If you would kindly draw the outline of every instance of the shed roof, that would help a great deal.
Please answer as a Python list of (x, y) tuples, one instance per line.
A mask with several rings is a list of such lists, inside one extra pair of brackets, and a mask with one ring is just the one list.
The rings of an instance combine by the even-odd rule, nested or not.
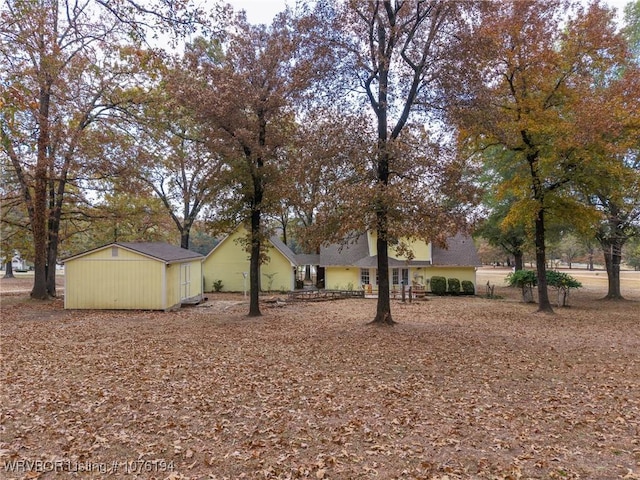
[(118, 245), (132, 250), (145, 255), (150, 256), (169, 263), (186, 260), (193, 260), (203, 258), (205, 257), (199, 253), (195, 252), (176, 246), (161, 242), (118, 242), (113, 245)]
[(189, 260), (196, 260), (204, 258), (201, 254), (169, 244), (161, 242), (116, 242), (110, 244), (95, 248), (67, 258), (62, 260), (65, 262), (81, 257), (100, 250), (117, 246), (127, 249), (166, 263), (172, 263)]

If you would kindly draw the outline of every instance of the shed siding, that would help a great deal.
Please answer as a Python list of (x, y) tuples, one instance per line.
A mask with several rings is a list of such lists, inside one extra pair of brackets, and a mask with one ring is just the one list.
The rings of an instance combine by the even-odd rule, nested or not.
[(203, 292), (203, 270), (202, 268), (203, 264), (201, 260), (190, 262), (191, 268), (190, 296), (191, 299), (197, 296), (202, 296)]
[(180, 263), (171, 264), (166, 267), (165, 275), (166, 289), (166, 303), (165, 308), (169, 309), (180, 304)]
[(67, 262), (65, 266), (65, 307), (73, 309), (164, 309), (162, 294), (162, 273), (165, 265), (161, 262), (152, 260), (120, 248), (117, 257), (112, 257), (111, 249), (110, 248)]

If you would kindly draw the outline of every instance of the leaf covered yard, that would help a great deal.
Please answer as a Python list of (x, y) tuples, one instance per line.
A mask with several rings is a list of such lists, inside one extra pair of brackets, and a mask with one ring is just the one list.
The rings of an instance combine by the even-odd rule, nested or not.
[[(242, 296), (214, 295), (210, 303), (169, 313), (65, 311), (57, 300), (47, 305), (3, 299), (0, 447), (2, 478), (183, 478), (194, 479), (279, 478), (392, 479), (640, 478), (640, 341), (636, 301), (607, 304), (606, 311), (593, 294), (583, 293), (578, 302), (552, 316), (532, 313), (532, 307), (509, 299), (497, 301), (479, 298), (435, 298), (411, 304), (393, 303), (396, 327), (380, 327), (365, 325), (375, 314), (375, 301), (364, 299), (265, 307), (263, 318), (247, 318)], [(9, 469), (38, 460), (77, 469), (71, 472)], [(106, 471), (78, 472), (86, 465), (102, 466)]]

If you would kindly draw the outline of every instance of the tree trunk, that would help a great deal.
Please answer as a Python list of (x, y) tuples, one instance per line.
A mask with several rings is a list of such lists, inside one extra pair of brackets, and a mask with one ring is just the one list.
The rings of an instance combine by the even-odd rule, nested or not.
[(251, 214), (250, 252), (250, 300), (249, 317), (256, 317), (261, 316), (261, 312), (259, 306), (260, 278), (260, 249), (261, 245), (260, 238), (260, 210), (254, 210)]
[(10, 257), (6, 263), (5, 270), (5, 275), (2, 277), (8, 279), (12, 278), (16, 278), (15, 277), (13, 273), (12, 260)]
[(388, 148), (389, 137), (388, 132), (388, 104), (389, 70), (390, 63), (386, 57), (387, 53), (385, 50), (387, 41), (385, 29), (379, 25), (377, 30), (378, 40), (378, 54), (381, 61), (381, 67), (379, 73), (379, 83), (377, 103), (378, 107), (377, 112), (377, 178), (378, 188), (376, 202), (377, 261), (378, 275), (378, 295), (376, 316), (371, 323), (385, 325), (394, 325), (391, 313), (389, 290), (388, 234), (388, 211), (386, 206), (385, 189), (388, 185), (390, 172), (390, 156)]
[[(64, 192), (64, 184), (62, 179), (56, 194), (56, 183), (53, 179), (56, 174), (51, 170), (49, 176), (50, 176), (49, 195), (49, 216), (47, 224), (47, 264), (46, 273), (47, 291), (49, 296), (53, 297), (57, 297), (56, 282), (56, 269), (59, 239), (59, 231), (61, 219), (61, 212), (62, 208), (61, 203)], [(52, 170), (54, 163), (52, 159), (50, 162)], [(60, 197), (56, 198), (57, 193)]]
[(537, 281), (538, 297), (539, 301), (538, 312), (553, 313), (553, 309), (549, 300), (546, 276), (546, 253), (545, 238), (544, 211), (541, 205), (535, 221), (535, 237), (536, 259)]
[(50, 94), (42, 87), (40, 92), (39, 131), (37, 143), (37, 161), (34, 174), (33, 205), (33, 213), (30, 219), (34, 246), (34, 284), (30, 296), (34, 299), (44, 300), (48, 298), (47, 277), (46, 267), (48, 254), (47, 241), (47, 187), (48, 183), (47, 178), (47, 150), (49, 146), (49, 131), (48, 124)]
[(54, 243), (49, 243), (47, 250), (47, 266), (46, 270), (47, 282), (47, 291), (49, 296), (54, 298), (57, 296), (56, 283), (56, 268), (57, 260), (58, 242)]
[(185, 228), (185, 229), (182, 230), (181, 235), (181, 248), (185, 249), (189, 249), (190, 235), (190, 230), (189, 230)]
[(377, 245), (378, 287), (377, 309), (375, 318), (371, 323), (377, 324), (392, 325), (396, 323), (392, 318), (391, 312), (390, 301), (388, 250), (388, 242), (385, 238), (387, 234), (383, 231), (378, 231)]
[(523, 258), (523, 254), (520, 250), (514, 253), (514, 255), (515, 271), (522, 270), (523, 270), (524, 266)]
[(605, 264), (608, 278), (608, 290), (607, 295), (603, 298), (614, 300), (622, 300), (623, 298), (620, 285), (620, 267), (623, 242), (615, 241), (615, 239), (610, 242), (602, 242), (602, 246), (605, 260)]

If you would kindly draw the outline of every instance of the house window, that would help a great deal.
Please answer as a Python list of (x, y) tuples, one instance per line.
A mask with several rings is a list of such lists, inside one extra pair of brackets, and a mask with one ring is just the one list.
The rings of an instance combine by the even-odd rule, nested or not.
[(360, 274), (361, 272), (361, 284), (364, 285), (370, 284), (370, 282), (369, 269), (366, 269), (362, 268)]
[(405, 285), (409, 285), (409, 269), (407, 268), (403, 268), (402, 271), (402, 283)]
[(113, 246), (111, 250), (111, 253), (112, 257), (118, 257), (119, 251), (118, 247), (117, 246)]
[(398, 285), (399, 283), (399, 269), (397, 268), (393, 268), (392, 271), (392, 284), (394, 285)]

